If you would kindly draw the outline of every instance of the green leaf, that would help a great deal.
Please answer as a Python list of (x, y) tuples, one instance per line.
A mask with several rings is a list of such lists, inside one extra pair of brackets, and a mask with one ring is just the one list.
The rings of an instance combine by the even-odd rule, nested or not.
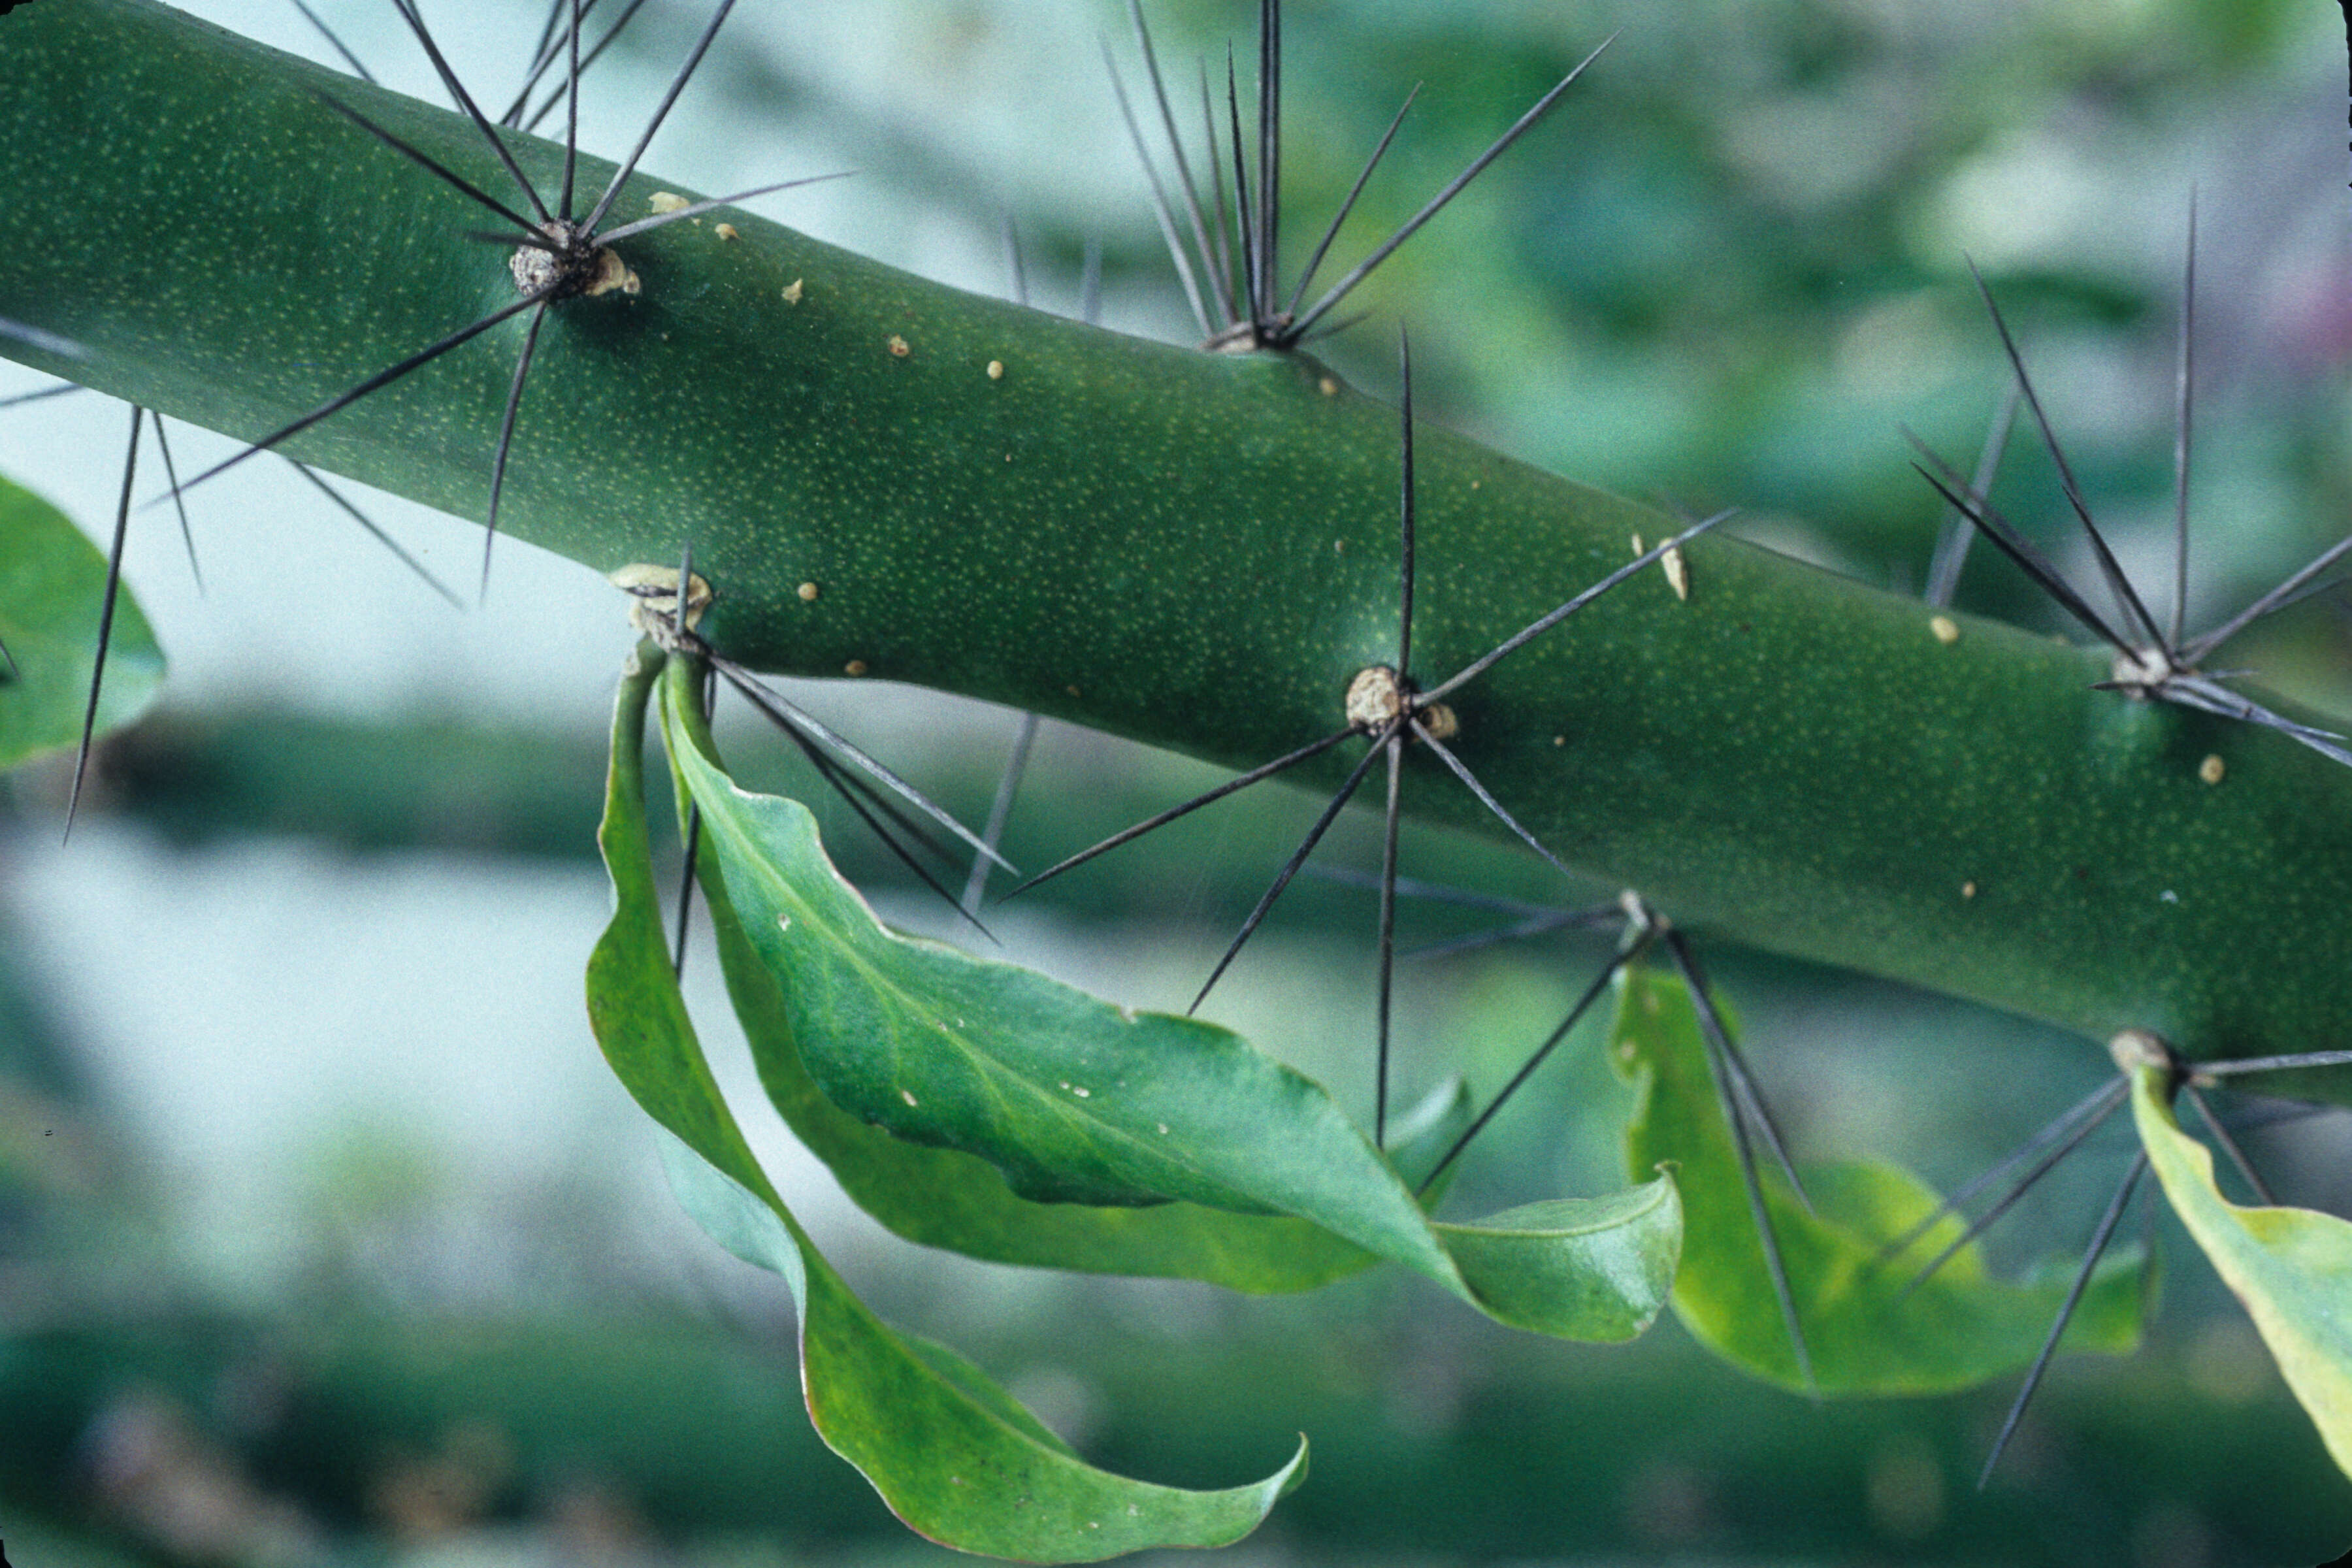
[[(1111, 1207), (1034, 1203), (1017, 1196), (985, 1161), (956, 1151), (908, 1143), (842, 1110), (823, 1095), (801, 1062), (780, 987), (751, 950), (726, 889), (724, 868), (706, 840), (698, 868), (729, 991), (768, 1095), (795, 1135), (826, 1164), (854, 1202), (905, 1239), (992, 1261), (1123, 1275), (1192, 1279), (1253, 1294), (1303, 1291), (1356, 1274), (1380, 1259), (1303, 1219), (1229, 1213), (1186, 1203)], [(1468, 1121), (1472, 1107), (1466, 1086), (1456, 1078), (1401, 1122), (1392, 1162), (1408, 1173), (1432, 1165)], [(681, 780), (675, 798), (688, 799)]]
[(2332, 1215), (2294, 1207), (2240, 1207), (2223, 1199), (2216, 1188), (2211, 1152), (2180, 1131), (2163, 1090), (2161, 1068), (2145, 1064), (2132, 1069), (2132, 1105), (2138, 1133), (2174, 1211), (2249, 1313), (2294, 1394), (2318, 1428), (2331, 1456), (2347, 1476), (2352, 1476), (2352, 1223)]
[(1435, 1227), (1467, 1280), (1476, 1302), (1487, 1314), (1510, 1326), (1571, 1340), (1628, 1342), (1646, 1330), (1667, 1298), (1682, 1239), (1681, 1207), (1675, 1182), (1662, 1173), (1643, 1184), (1601, 1197), (1549, 1200), (1509, 1210), (1473, 1225), (1438, 1224)]
[(992, 1261), (1124, 1275), (1192, 1279), (1254, 1294), (1306, 1290), (1360, 1271), (1378, 1261), (1376, 1256), (1307, 1221), (1282, 1216), (1236, 1214), (1185, 1203), (1110, 1207), (1032, 1202), (1015, 1194), (992, 1166), (971, 1153), (908, 1142), (843, 1110), (824, 1096), (803, 1065), (779, 985), (750, 945), (728, 891), (725, 868), (709, 837), (704, 838), (698, 870), (729, 991), (767, 1094), (796, 1137), (828, 1166), (852, 1200), (895, 1233), (909, 1240)]
[[(14, 679), (0, 663), (0, 768), (79, 742), (85, 711), (107, 574), (106, 559), (61, 512), (25, 489), (0, 479), (0, 639), (16, 666)], [(97, 721), (100, 733), (131, 721), (151, 703), (163, 678), (164, 658), (143, 616), (125, 587), (119, 595)]]
[(802, 1062), (827, 1100), (858, 1119), (909, 1142), (979, 1155), (1027, 1199), (1136, 1205), (1176, 1199), (1231, 1212), (1301, 1217), (1458, 1289), (1459, 1278), (1403, 1182), (1316, 1083), (1225, 1029), (1198, 1020), (1116, 1007), (1035, 973), (888, 931), (823, 854), (813, 816), (796, 801), (740, 790), (719, 767), (690, 691), (675, 677), (663, 689), (664, 731), (751, 944), (780, 988)]
[[(810, 814), (796, 802), (740, 790), (719, 767), (683, 663), (664, 686), (662, 722), (682, 792), (701, 806), (712, 904), (731, 992), (777, 1106), (859, 1202), (903, 1235), (983, 1258), (1111, 1272), (1171, 1274), (1255, 1290), (1302, 1289), (1359, 1269), (1372, 1254), (1406, 1263), (1502, 1321), (1565, 1338), (1615, 1341), (1638, 1335), (1663, 1308), (1681, 1228), (1671, 1184), (1515, 1212), (1485, 1226), (1432, 1225), (1397, 1173), (1309, 1080), (1213, 1025), (1119, 1009), (1032, 973), (888, 932), (824, 857)], [(1468, 1118), (1467, 1090), (1454, 1084), (1433, 1098), (1396, 1152), (1404, 1169), (1431, 1166)]]
[(647, 647), (634, 658), (617, 700), (605, 817), (600, 838), (615, 891), (615, 914), (589, 962), (589, 1015), (607, 1059), (632, 1095), (669, 1135), (664, 1150), (673, 1184), (688, 1211), (730, 1252), (783, 1276), (800, 1310), (803, 1378), (812, 1419), (824, 1440), (866, 1476), (896, 1514), (926, 1537), (962, 1550), (1038, 1562), (1088, 1562), (1160, 1546), (1221, 1546), (1245, 1537), (1304, 1473), (1305, 1447), (1266, 1480), (1223, 1491), (1190, 1491), (1129, 1480), (1088, 1467), (960, 1356), (892, 1332), (856, 1299), (801, 1230), (759, 1167), (720, 1096), (691, 1029), (667, 954), (648, 851), (642, 776), (642, 731), (646, 703), (662, 656)]
[[(1915, 1290), (1912, 1277), (1964, 1229), (1948, 1215), (1895, 1258), (1882, 1262), (1883, 1249), (1938, 1207), (1938, 1196), (1906, 1171), (1881, 1163), (1842, 1163), (1806, 1167), (1804, 1180), (1819, 1213), (1811, 1215), (1769, 1163), (1759, 1173), (1815, 1373), (1814, 1392), (1839, 1394), (1928, 1394), (1969, 1387), (2032, 1361), (2071, 1283), (2072, 1265), (2059, 1260), (2022, 1285), (1990, 1279), (1976, 1246), (1964, 1247)], [(1672, 1294), (1676, 1313), (1700, 1342), (1741, 1369), (1790, 1389), (1805, 1389), (1753, 1222), (1730, 1131), (1723, 1121), (1694, 1006), (1679, 977), (1632, 968), (1622, 982), (1610, 1039), (1612, 1064), (1638, 1091), (1628, 1131), (1628, 1165), (1638, 1175), (1668, 1165), (1676, 1171), (1687, 1221), (1681, 1264)], [(2104, 1260), (2065, 1335), (2069, 1348), (2122, 1352), (2137, 1345), (2144, 1293), (2141, 1265), (2131, 1257)]]

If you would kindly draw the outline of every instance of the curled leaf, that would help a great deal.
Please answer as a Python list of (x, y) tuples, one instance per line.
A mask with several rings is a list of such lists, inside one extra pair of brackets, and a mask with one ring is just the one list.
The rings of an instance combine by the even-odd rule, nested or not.
[(589, 1016), (609, 1063), (635, 1099), (669, 1135), (665, 1151), (674, 1186), (690, 1215), (734, 1254), (781, 1274), (799, 1308), (803, 1384), (811, 1416), (823, 1440), (863, 1472), (896, 1513), (921, 1534), (962, 1550), (1036, 1562), (1089, 1562), (1154, 1547), (1226, 1545), (1248, 1534), (1304, 1473), (1305, 1448), (1264, 1481), (1226, 1490), (1193, 1491), (1133, 1481), (1088, 1467), (960, 1356), (893, 1332), (857, 1300), (800, 1228), (753, 1158), (716, 1086), (688, 1019), (666, 951), (647, 844), (641, 765), (644, 710), (661, 656), (648, 647), (633, 662), (617, 705), (602, 845), (615, 891), (615, 913), (589, 962)]
[(1532, 1331), (1580, 1341), (1628, 1342), (1646, 1330), (1664, 1305), (1675, 1274), (1682, 1236), (1681, 1209), (1675, 1182), (1662, 1174), (1646, 1184), (1600, 1197), (1549, 1200), (1506, 1211), (1472, 1225), (1439, 1224), (1435, 1227), (1465, 1276), (1480, 1308), (1500, 1322)]
[(1188, 1203), (1109, 1206), (1033, 1202), (1015, 1194), (994, 1168), (975, 1155), (904, 1141), (841, 1110), (823, 1094), (803, 1067), (779, 985), (750, 946), (727, 889), (724, 868), (706, 840), (699, 875), (730, 994), (768, 1096), (799, 1140), (827, 1165), (853, 1201), (898, 1235), (909, 1240), (992, 1261), (1123, 1275), (1192, 1279), (1252, 1294), (1310, 1289), (1370, 1268), (1378, 1257), (1306, 1220), (1279, 1215), (1237, 1214)]

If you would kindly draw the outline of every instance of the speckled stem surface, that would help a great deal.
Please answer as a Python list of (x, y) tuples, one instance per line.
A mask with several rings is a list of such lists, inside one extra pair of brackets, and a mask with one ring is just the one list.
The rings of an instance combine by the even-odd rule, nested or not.
[[(1210, 355), (1131, 339), (922, 281), (742, 214), (676, 224), (620, 245), (644, 288), (555, 306), (542, 333), (502, 503), (502, 527), (597, 568), (675, 561), (688, 540), (719, 595), (703, 627), (721, 651), (770, 670), (919, 681), (1246, 767), (1338, 728), (1350, 676), (1394, 654), (1397, 448), (1393, 412), (1299, 359)], [(2201, 1058), (2352, 1044), (2352, 773), (2271, 732), (2091, 689), (2105, 658), (1963, 615), (1947, 643), (1922, 606), (1726, 539), (1691, 546), (1687, 602), (1650, 571), (1454, 695), (1460, 755), (1567, 860), (1640, 889), (1675, 916), (1776, 951), (1895, 977), (2100, 1035), (2145, 1026)], [(13, 177), (0, 216), (0, 313), (88, 344), (80, 363), (3, 342), (0, 350), (181, 418), (252, 438), (516, 296), (502, 250), (464, 237), (489, 216), (341, 118), (317, 95), (331, 92), (509, 202), (515, 189), (461, 119), (309, 66), (143, 0), (44, 0), (0, 20), (0, 133)], [(1416, 677), (1432, 685), (1674, 528), (1662, 515), (1427, 428), (1421, 434)], [(492, 448), (525, 320), (518, 317), (291, 444), (304, 460), (467, 517), (484, 512)], [(1403, 796), (1418, 816), (1494, 827), (1430, 757), (1413, 756)], [(518, 138), (518, 156), (552, 189), (561, 149)], [(618, 222), (644, 216), (659, 179), (637, 177), (614, 209)], [(1332, 783), (1358, 760), (1351, 741), (1301, 772)], [(611, 166), (583, 159), (583, 188), (597, 188)]]

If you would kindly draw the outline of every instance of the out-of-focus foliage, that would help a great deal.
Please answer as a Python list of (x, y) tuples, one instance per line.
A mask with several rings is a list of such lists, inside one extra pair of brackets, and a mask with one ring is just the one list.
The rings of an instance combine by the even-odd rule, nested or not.
[[(1635, 1086), (1636, 1102), (1625, 1141), (1630, 1169), (1672, 1168), (1679, 1173), (1690, 1221), (1673, 1295), (1677, 1316), (1695, 1337), (1741, 1369), (1795, 1391), (1835, 1395), (1927, 1394), (1969, 1387), (2029, 1363), (2068, 1293), (2073, 1270), (2063, 1265), (2021, 1286), (1992, 1278), (1976, 1244), (1962, 1245), (1928, 1277), (1920, 1272), (1962, 1237), (1964, 1221), (1939, 1209), (1939, 1197), (1898, 1165), (1852, 1161), (1806, 1165), (1802, 1198), (1760, 1153), (1758, 1174), (1807, 1353), (1801, 1366), (1752, 1215), (1731, 1132), (1718, 1107), (1717, 1084), (1687, 986), (1674, 976), (1633, 971), (1622, 986), (1608, 1047), (1613, 1065)], [(2137, 1347), (2145, 1286), (2140, 1259), (2107, 1258), (2068, 1329), (2067, 1348), (2126, 1352)]]

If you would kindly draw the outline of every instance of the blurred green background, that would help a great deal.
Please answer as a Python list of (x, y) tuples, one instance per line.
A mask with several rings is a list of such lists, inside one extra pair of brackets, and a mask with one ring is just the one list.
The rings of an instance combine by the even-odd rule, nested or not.
[[(129, 572), (176, 663), (167, 707), (108, 746), (70, 848), (56, 845), (62, 772), (37, 765), (12, 781), (0, 879), (0, 1536), (21, 1568), (105, 1563), (894, 1563), (934, 1560), (807, 1431), (782, 1291), (716, 1252), (669, 1205), (646, 1129), (594, 1058), (578, 987), (605, 898), (593, 856), (604, 703), (628, 638), (609, 591), (583, 571), (505, 543), (488, 609), (454, 616), (299, 487), (240, 474), (194, 503), (211, 592), (196, 596), (163, 510), (141, 514)], [(2191, 628), (2216, 620), (2342, 534), (2352, 495), (2343, 31), (2322, 0), (1714, 0), (1386, 3), (1287, 5), (1286, 254), (1302, 257), (1406, 90), (1427, 86), (1334, 258), (1360, 255), (1606, 34), (1617, 41), (1543, 124), (1367, 287), (1373, 319), (1322, 346), (1344, 374), (1391, 389), (1395, 323), (1412, 326), (1423, 414), (1568, 474), (1702, 511), (1738, 504), (1746, 536), (1885, 585), (1916, 590), (1941, 521), (1898, 426), (1967, 466), (2004, 388), (1999, 348), (1966, 272), (1971, 256), (2011, 315), (2095, 510), (2161, 603), (2170, 516), (2172, 364), (2189, 193), (2201, 202)], [(1251, 1301), (1190, 1286), (1051, 1277), (915, 1253), (861, 1218), (770, 1118), (748, 1115), (785, 1189), (855, 1285), (888, 1315), (971, 1352), (1097, 1461), (1163, 1480), (1223, 1485), (1265, 1470), (1306, 1430), (1314, 1472), (1235, 1563), (2309, 1564), (2352, 1544), (2352, 1499), (2234, 1307), (2165, 1219), (2166, 1304), (2137, 1358), (2060, 1363), (1988, 1491), (1971, 1489), (2011, 1386), (1937, 1401), (1815, 1405), (1742, 1381), (1666, 1323), (1628, 1350), (1571, 1348), (1503, 1332), (1412, 1281), (1381, 1274), (1298, 1300)], [(1118, 7), (1076, 0), (881, 0), (823, 8), (745, 4), (649, 162), (702, 190), (853, 166), (860, 177), (758, 204), (786, 223), (971, 289), (1008, 292), (1002, 226), (1018, 224), (1034, 301), (1074, 312), (1084, 246), (1103, 244), (1109, 323), (1180, 341), (1192, 335), (1095, 53), (1097, 34), (1136, 71)], [(2010, 1146), (2105, 1070), (2092, 1045), (1937, 997), (1705, 944), (1800, 1152), (1897, 1158), (1948, 1187)], [(1179, 1008), (1316, 806), (1268, 791), (1223, 805), (990, 918), (1012, 953), (1126, 1003)], [(1209, 1011), (1368, 1103), (1371, 897), (1328, 879), (1297, 883)], [(1549, 1026), (1603, 951), (1556, 934), (1406, 966), (1400, 998), (1406, 1094), (1458, 1069), (1490, 1092)], [(1584, 1036), (1545, 1069), (1464, 1172), (1462, 1211), (1618, 1184), (1622, 1094)], [(1048, 726), (1006, 841), (1034, 867), (1200, 787), (1200, 767)], [(806, 700), (970, 818), (984, 816), (1014, 716), (909, 691), (830, 685)], [(85, 395), (0, 412), (0, 468), (98, 526), (118, 482), (120, 410)], [(2231, 650), (2275, 688), (2352, 713), (2352, 616), (2323, 597)], [(591, 82), (584, 141), (621, 148), (703, 16), (656, 0)], [(1995, 1233), (2007, 1267), (2079, 1247), (2129, 1144), (2114, 1128)], [(2337, 1116), (2275, 1121), (2247, 1135), (2289, 1201), (2352, 1209), (2352, 1134)], [(1490, 843), (1409, 834), (1407, 873), (1546, 903), (1590, 898)], [(427, 5), (469, 81), (511, 83), (534, 7)], [(331, 0), (316, 7), (391, 82), (435, 96), (389, 6)], [(1239, 3), (1153, 6), (1162, 57), (1184, 72), (1255, 28)], [(2021, 431), (1997, 499), (2079, 568), (2048, 460)], [(944, 933), (917, 889), (830, 805), (831, 842), (887, 916)], [(1973, 559), (1959, 602), (2057, 632), (2069, 628), (2003, 561)], [(370, 510), (459, 582), (479, 533), (378, 497)], [(759, 1110), (705, 950), (688, 981), (739, 1107)], [(293, 6), (224, 0), (203, 13), (281, 47), (328, 58)], [(816, 798), (814, 780), (740, 721), (744, 771)], [(1408, 945), (1479, 930), (1475, 911), (1412, 903)], [(1360, 872), (1378, 865), (1376, 833), (1351, 821), (1320, 858)], [(0, 397), (42, 384), (0, 366)]]

